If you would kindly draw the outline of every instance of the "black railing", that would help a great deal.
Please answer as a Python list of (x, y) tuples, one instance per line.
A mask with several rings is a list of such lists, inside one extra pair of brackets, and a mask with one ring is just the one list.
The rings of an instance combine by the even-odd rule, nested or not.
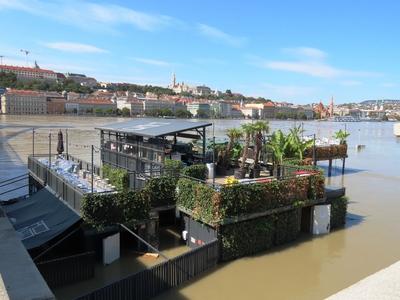
[(37, 267), (49, 286), (52, 288), (57, 287), (64, 285), (89, 279), (94, 277), (94, 252), (88, 252), (75, 255), (41, 262), (37, 263)]
[(55, 172), (42, 163), (35, 157), (29, 156), (28, 159), (28, 167), (31, 172), (36, 177), (41, 180), (43, 184), (47, 185), (54, 191), (57, 196), (66, 202), (74, 209), (79, 213), (81, 208), (81, 202), (84, 195), (84, 192), (77, 188), (60, 176)]
[(179, 285), (193, 278), (203, 272), (216, 266), (219, 258), (218, 241), (215, 240), (198, 248), (157, 265), (139, 272), (86, 295), (78, 298), (80, 300), (93, 300), (118, 299), (135, 300), (150, 299), (171, 288)]

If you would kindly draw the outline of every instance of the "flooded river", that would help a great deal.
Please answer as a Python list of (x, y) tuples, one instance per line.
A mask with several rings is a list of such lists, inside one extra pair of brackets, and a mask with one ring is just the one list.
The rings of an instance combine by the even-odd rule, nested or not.
[[(399, 214), (400, 210), (400, 139), (393, 136), (393, 123), (360, 123), (347, 123), (347, 129), (351, 134), (349, 141), (349, 157), (346, 162), (346, 176), (340, 176), (341, 161), (334, 162), (333, 166), (338, 168), (327, 182), (331, 184), (346, 186), (350, 202), (346, 228), (321, 237), (310, 239), (306, 237), (295, 242), (252, 257), (243, 258), (222, 265), (194, 281), (164, 294), (158, 299), (322, 299), (395, 262), (400, 260), (400, 240), (397, 235), (400, 230)], [(48, 153), (48, 136), (50, 130), (54, 140), (52, 147), (54, 152), (56, 145), (56, 134), (59, 129), (69, 128), (69, 153), (86, 159), (90, 159), (90, 144), (99, 145), (98, 134), (93, 127), (116, 121), (125, 121), (120, 118), (105, 118), (50, 116), (4, 116), (0, 117), (0, 181), (26, 172), (27, 155), (32, 152), (32, 127), (36, 127), (35, 142), (35, 153)], [(304, 122), (305, 134), (316, 134), (318, 138), (331, 136), (337, 129), (344, 129), (344, 123), (312, 122)], [(215, 120), (215, 136), (223, 135), (225, 128), (238, 126), (241, 121), (233, 120)], [(295, 125), (294, 121), (273, 121), (269, 123), (273, 129), (279, 128), (287, 129)], [(357, 153), (355, 144), (363, 144), (367, 147)]]

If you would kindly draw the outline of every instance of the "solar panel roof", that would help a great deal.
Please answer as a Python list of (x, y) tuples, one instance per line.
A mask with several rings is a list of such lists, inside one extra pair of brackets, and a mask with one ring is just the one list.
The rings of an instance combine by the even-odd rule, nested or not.
[(96, 127), (96, 129), (115, 132), (126, 133), (138, 136), (153, 137), (157, 137), (164, 136), (195, 129), (210, 126), (212, 125), (212, 123), (199, 121), (181, 120), (175, 119), (155, 119), (141, 118), (139, 119), (134, 119), (129, 121), (123, 122), (114, 123), (106, 125), (100, 127)]

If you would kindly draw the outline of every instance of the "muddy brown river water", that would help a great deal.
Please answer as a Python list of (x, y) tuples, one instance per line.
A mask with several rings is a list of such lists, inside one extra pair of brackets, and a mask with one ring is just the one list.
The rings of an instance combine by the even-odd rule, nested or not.
[[(254, 256), (240, 259), (224, 264), (185, 285), (161, 295), (159, 299), (322, 299), (395, 262), (400, 259), (400, 139), (393, 136), (393, 123), (347, 123), (347, 129), (351, 134), (349, 141), (349, 158), (346, 162), (346, 174), (341, 176), (339, 170), (335, 170), (332, 177), (326, 180), (328, 184), (345, 185), (350, 201), (346, 227), (327, 235), (311, 239), (305, 236), (296, 242)], [(90, 144), (99, 145), (98, 134), (93, 128), (98, 125), (125, 120), (114, 118), (72, 117), (60, 116), (1, 116), (0, 118), (0, 181), (26, 172), (27, 155), (32, 152), (31, 128), (36, 126), (35, 153), (47, 153), (49, 129), (54, 135), (54, 147), (56, 147), (56, 134), (59, 128), (69, 128), (69, 153), (90, 159)], [(336, 130), (345, 128), (343, 123), (320, 122), (304, 122), (305, 134), (316, 133), (318, 137), (331, 136)], [(215, 120), (216, 136), (223, 135), (225, 128), (237, 126), (244, 121), (230, 120)], [(287, 129), (295, 125), (293, 121), (273, 121), (269, 124), (274, 129), (278, 128)], [(367, 147), (359, 152), (355, 149), (356, 144), (363, 144)], [(332, 164), (340, 169), (340, 161)]]

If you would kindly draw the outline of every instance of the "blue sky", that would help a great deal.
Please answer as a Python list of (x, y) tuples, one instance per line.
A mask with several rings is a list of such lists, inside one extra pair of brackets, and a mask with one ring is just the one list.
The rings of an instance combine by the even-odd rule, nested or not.
[(261, 96), (280, 101), (291, 101), (297, 103), (328, 102), (332, 95), (337, 103), (368, 99), (399, 98), (400, 72), (398, 61), (400, 50), (399, 34), (400, 28), (400, 1), (306, 1), (187, 1), (150, 0), (144, 1), (88, 1), (0, 0), (0, 24), (1, 32), (0, 55), (4, 55), (3, 62), (7, 64), (25, 64), (25, 57), (19, 49), (31, 50), (28, 58), (30, 65), (36, 59), (40, 66), (58, 71), (84, 73), (101, 81), (127, 82), (145, 84), (168, 85), (172, 72), (176, 72), (177, 79), (194, 85), (205, 84), (215, 89), (223, 90), (228, 89), (251, 96)]

